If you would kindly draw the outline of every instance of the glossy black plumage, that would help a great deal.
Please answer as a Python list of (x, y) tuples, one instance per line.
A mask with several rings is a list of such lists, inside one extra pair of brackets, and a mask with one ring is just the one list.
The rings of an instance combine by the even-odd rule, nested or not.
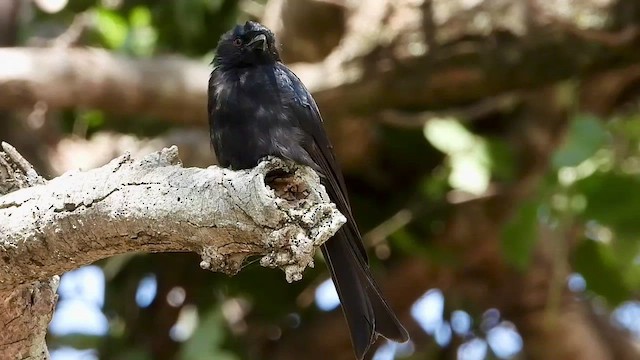
[(408, 341), (408, 334), (384, 300), (370, 273), (365, 249), (351, 210), (343, 177), (324, 129), (319, 111), (311, 95), (296, 75), (280, 62), (273, 34), (259, 23), (248, 22), (244, 25), (239, 25), (221, 37), (217, 50), (209, 85), (208, 112), (212, 143), (221, 166), (237, 169), (253, 168), (265, 156), (271, 155), (291, 160), (314, 168), (320, 175), (330, 197), (347, 219), (347, 223), (321, 248), (331, 273), (351, 334), (352, 341), (357, 358), (361, 359), (379, 334), (396, 341)]

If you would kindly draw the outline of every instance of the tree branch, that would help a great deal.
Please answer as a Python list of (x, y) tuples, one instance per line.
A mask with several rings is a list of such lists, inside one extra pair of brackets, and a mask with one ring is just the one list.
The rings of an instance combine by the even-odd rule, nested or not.
[[(51, 320), (57, 299), (56, 293), (59, 282), (59, 275), (54, 275), (49, 278), (28, 283), (8, 289), (0, 289), (0, 330), (0, 353), (9, 358), (31, 360), (49, 359), (49, 354), (45, 343), (46, 329)], [(45, 180), (37, 174), (29, 162), (25, 159), (12, 147), (3, 142), (0, 153), (0, 196), (19, 189), (44, 184)]]
[[(488, 0), (473, 2), (459, 0), (401, 1), (380, 0), (366, 6), (353, 2), (306, 0), (296, 4), (296, 14), (285, 14), (285, 7), (270, 9), (264, 19), (273, 24), (286, 20), (279, 34), (292, 41), (286, 43), (286, 49), (307, 49), (310, 37), (318, 40), (318, 31), (297, 38), (286, 32), (302, 34), (299, 27), (314, 23), (320, 11), (343, 23), (323, 33), (323, 48), (306, 51), (314, 54), (302, 57), (315, 62), (289, 64), (312, 92), (324, 116), (338, 156), (346, 170), (362, 170), (377, 165), (369, 163), (370, 155), (384, 146), (376, 120), (381, 110), (421, 111), (454, 108), (509, 91), (542, 86), (640, 62), (639, 41), (640, 3), (620, 0), (585, 0), (570, 2), (565, 7), (549, 6), (547, 1), (537, 0), (510, 1)], [(183, 124), (205, 124), (206, 90), (210, 67), (203, 61), (196, 61), (177, 56), (160, 56), (148, 59), (135, 59), (97, 49), (75, 48), (0, 48), (0, 109), (30, 108), (36, 104), (41, 108), (54, 109), (78, 107), (98, 109), (115, 114), (150, 116)]]
[[(0, 196), (0, 292), (10, 293), (2, 305), (13, 312), (0, 314), (0, 322), (4, 325), (0, 337), (0, 348), (3, 354), (12, 354), (40, 359), (46, 352), (44, 336), (55, 302), (58, 274), (113, 255), (134, 251), (164, 252), (173, 251), (194, 251), (202, 256), (201, 268), (233, 274), (239, 271), (245, 259), (253, 255), (262, 255), (261, 265), (284, 269), (288, 282), (299, 280), (306, 266), (313, 266), (314, 250), (335, 233), (346, 220), (329, 200), (315, 172), (309, 168), (276, 159), (267, 159), (251, 170), (235, 171), (213, 167), (206, 169), (182, 167), (175, 146), (134, 161), (129, 155), (123, 155), (103, 167), (85, 172), (70, 172), (45, 183), (13, 148), (3, 142), (0, 154), (0, 189), (10, 189), (25, 183), (36, 185)], [(35, 301), (42, 297), (49, 300), (39, 311), (37, 320), (24, 318), (30, 310), (37, 310), (24, 299)], [(271, 173), (287, 173), (284, 178), (265, 185)], [(28, 339), (17, 337), (16, 332), (28, 337), (35, 327), (39, 335)], [(23, 343), (19, 349), (12, 342), (16, 337)], [(11, 324), (25, 325), (18, 330)]]
[[(345, 221), (319, 185), (319, 179), (313, 170), (274, 159), (263, 162), (252, 170), (236, 172), (215, 167), (205, 169), (180, 167), (176, 146), (134, 161), (126, 154), (102, 167), (85, 172), (68, 173), (43, 185), (17, 191), (0, 198), (0, 277), (0, 289), (58, 274), (109, 256), (131, 251), (192, 251), (202, 254), (202, 267), (234, 274), (247, 256), (262, 254), (262, 264), (282, 268), (290, 281), (299, 279), (303, 270), (311, 263), (315, 248), (328, 239)], [(281, 169), (293, 174), (289, 180), (287, 199), (278, 197), (264, 182), (266, 174)]]
[[(534, 0), (519, 1), (483, 0), (471, 5), (461, 0), (431, 0), (426, 7), (419, 2), (383, 0), (369, 6), (352, 6), (345, 18), (344, 30), (337, 31), (343, 38), (321, 62), (291, 64), (293, 69), (313, 93), (323, 110), (337, 116), (349, 113), (372, 114), (381, 109), (445, 107), (473, 101), (509, 90), (544, 85), (560, 80), (640, 62), (640, 52), (636, 51), (640, 38), (639, 21), (640, 5), (613, 0), (581, 0), (563, 7), (549, 6), (546, 1)], [(202, 124), (205, 118), (207, 81), (211, 68), (204, 62), (173, 56), (144, 59), (133, 59), (96, 49), (74, 48), (1, 48), (0, 53), (0, 109), (28, 107), (42, 100), (49, 108), (88, 107), (123, 114), (142, 114), (184, 123)], [(300, 12), (307, 18), (290, 20), (309, 25), (308, 16), (317, 16), (317, 11)], [(306, 1), (297, 6), (320, 6), (324, 2)]]
[(206, 86), (210, 68), (204, 63), (177, 56), (169, 56), (152, 59), (134, 59), (116, 55), (100, 49), (62, 48), (0, 48), (0, 108), (11, 109), (32, 106), (38, 102), (44, 102), (49, 109), (78, 107), (95, 108), (118, 114), (141, 114), (180, 122), (203, 123), (206, 118)]

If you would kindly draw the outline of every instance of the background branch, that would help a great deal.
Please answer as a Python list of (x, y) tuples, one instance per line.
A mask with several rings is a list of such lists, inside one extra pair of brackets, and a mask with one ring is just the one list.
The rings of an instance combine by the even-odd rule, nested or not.
[[(635, 9), (621, 8), (616, 1), (585, 0), (562, 9), (548, 6), (543, 1), (506, 2), (499, 0), (486, 0), (468, 8), (464, 1), (430, 0), (432, 11), (415, 2), (403, 1), (395, 5), (386, 0), (367, 6), (354, 6), (346, 21), (347, 29), (334, 28), (338, 37), (345, 31), (342, 41), (321, 62), (292, 64), (293, 69), (314, 94), (321, 108), (337, 116), (346, 112), (372, 113), (384, 108), (439, 107), (454, 105), (509, 90), (547, 84), (574, 76), (595, 72), (614, 65), (618, 67), (640, 61), (640, 54), (636, 50), (640, 40)], [(142, 114), (181, 123), (204, 124), (206, 104), (206, 80), (211, 69), (205, 61), (196, 61), (177, 56), (137, 59), (115, 55), (98, 49), (20, 48), (0, 48), (0, 108), (29, 107), (41, 100), (51, 108), (87, 107), (125, 114)], [(290, 20), (288, 31), (296, 31), (296, 24), (309, 24), (304, 19), (317, 16), (317, 10), (295, 13), (308, 18)], [(433, 44), (428, 44), (423, 34), (428, 23), (434, 23)], [(287, 41), (287, 49), (295, 48), (298, 40), (302, 48), (309, 38)], [(415, 14), (407, 22), (393, 20), (408, 13)], [(482, 26), (472, 20), (481, 15), (489, 20)], [(593, 21), (581, 22), (579, 14), (588, 14)], [(323, 2), (306, 1), (311, 10)], [(540, 52), (554, 53), (554, 57), (539, 57)], [(536, 70), (542, 67), (550, 70), (541, 75)], [(343, 9), (333, 4), (323, 4), (329, 8)]]

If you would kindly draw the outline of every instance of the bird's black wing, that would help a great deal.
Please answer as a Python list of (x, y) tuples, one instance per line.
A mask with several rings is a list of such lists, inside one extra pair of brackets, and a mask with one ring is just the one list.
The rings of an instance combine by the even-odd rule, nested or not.
[(208, 89), (208, 98), (207, 107), (209, 126), (211, 145), (213, 148), (218, 164), (223, 167), (229, 167), (229, 163), (221, 159), (220, 139), (215, 130), (216, 128), (214, 123), (217, 119), (215, 117), (218, 97), (216, 93), (222, 87), (218, 83), (220, 80), (220, 69), (215, 67), (214, 67), (209, 78)]
[(397, 341), (408, 341), (408, 334), (385, 301), (369, 270), (366, 252), (358, 229), (352, 214), (343, 175), (338, 165), (330, 142), (323, 127), (321, 116), (314, 100), (301, 81), (285, 66), (278, 63), (275, 70), (278, 87), (281, 91), (281, 100), (288, 104), (295, 118), (296, 123), (310, 138), (305, 148), (315, 163), (309, 165), (319, 169), (323, 183), (331, 200), (336, 204), (338, 209), (347, 219), (347, 223), (339, 229), (335, 236), (323, 245), (322, 250), (332, 275), (351, 334), (356, 356), (361, 359), (375, 339), (377, 333)]
[(329, 187), (326, 191), (335, 193), (331, 198), (337, 205), (339, 209), (347, 219), (348, 226), (358, 240), (353, 245), (361, 256), (361, 260), (366, 264), (368, 260), (366, 251), (362, 242), (361, 237), (352, 214), (346, 186), (341, 170), (334, 155), (333, 148), (327, 136), (320, 113), (313, 98), (299, 78), (298, 78), (290, 69), (278, 62), (276, 69), (276, 76), (279, 88), (288, 88), (285, 94), (295, 104), (291, 107), (294, 112), (297, 124), (306, 134), (310, 136), (312, 141), (304, 147), (314, 161), (316, 166), (321, 168), (321, 175)]

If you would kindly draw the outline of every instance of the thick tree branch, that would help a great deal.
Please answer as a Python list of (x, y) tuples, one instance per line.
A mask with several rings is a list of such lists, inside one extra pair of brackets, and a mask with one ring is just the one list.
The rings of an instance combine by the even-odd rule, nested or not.
[[(176, 146), (149, 155), (136, 162), (128, 155), (121, 156), (103, 167), (89, 171), (68, 173), (45, 183), (13, 148), (4, 142), (0, 156), (0, 190), (4, 193), (23, 187), (0, 197), (0, 294), (2, 298), (0, 318), (0, 352), (12, 358), (39, 359), (48, 357), (44, 337), (54, 308), (59, 274), (106, 257), (132, 251), (194, 251), (202, 256), (201, 267), (233, 274), (240, 269), (244, 260), (250, 255), (262, 255), (261, 265), (271, 267), (284, 269), (288, 281), (299, 280), (306, 266), (312, 266), (315, 249), (335, 233), (346, 220), (329, 201), (316, 173), (312, 169), (275, 159), (264, 160), (255, 169), (236, 172), (215, 167), (205, 169), (181, 167)], [(282, 172), (280, 179), (265, 181), (274, 177), (269, 174)]]
[[(332, 235), (346, 221), (329, 201), (313, 170), (274, 159), (261, 163), (253, 170), (236, 172), (214, 167), (207, 169), (181, 168), (176, 147), (171, 147), (135, 162), (126, 154), (100, 168), (85, 172), (68, 173), (43, 185), (17, 191), (0, 198), (0, 288), (9, 288), (17, 284), (45, 278), (109, 256), (131, 251), (195, 251), (203, 256), (202, 267), (234, 274), (247, 256), (261, 254), (263, 265), (283, 267), (290, 282), (299, 279), (303, 270), (312, 263), (314, 250)], [(284, 198), (279, 197), (264, 183), (266, 174), (281, 169), (291, 173)]]
[[(54, 275), (48, 278), (27, 283), (7, 289), (0, 289), (0, 344), (0, 354), (8, 358), (30, 360), (49, 359), (49, 354), (45, 343), (46, 329), (51, 320), (57, 299), (56, 293), (59, 282), (59, 275)], [(0, 196), (19, 189), (44, 184), (44, 179), (37, 174), (29, 162), (25, 159), (12, 147), (3, 142), (0, 154)]]

